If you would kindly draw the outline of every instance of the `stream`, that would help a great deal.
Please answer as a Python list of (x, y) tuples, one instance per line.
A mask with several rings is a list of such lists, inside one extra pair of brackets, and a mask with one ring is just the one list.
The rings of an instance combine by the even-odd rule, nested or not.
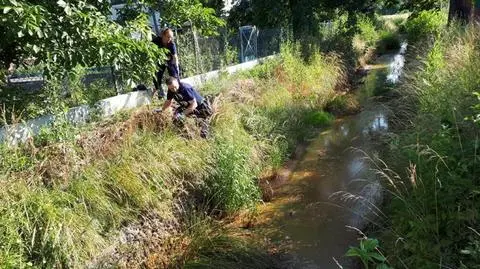
[(381, 203), (382, 199), (381, 187), (366, 153), (370, 155), (379, 151), (381, 137), (386, 135), (389, 128), (386, 111), (375, 96), (384, 91), (388, 84), (396, 83), (403, 67), (406, 44), (403, 44), (400, 53), (387, 55), (378, 58), (375, 65), (368, 66), (368, 73), (364, 78), (364, 82), (356, 93), (362, 106), (362, 112), (356, 115), (336, 120), (332, 126), (310, 141), (305, 153), (299, 158), (286, 183), (275, 190), (275, 194), (271, 202), (258, 206), (258, 214), (251, 232), (264, 238), (294, 256), (297, 261), (295, 268), (355, 268), (355, 262), (344, 255), (350, 246), (358, 246), (359, 233), (355, 229), (363, 230), (374, 218), (371, 208)]

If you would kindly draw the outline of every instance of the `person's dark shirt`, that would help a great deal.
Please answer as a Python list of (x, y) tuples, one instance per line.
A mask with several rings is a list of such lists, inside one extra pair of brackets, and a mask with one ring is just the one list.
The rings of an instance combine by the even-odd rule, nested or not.
[(189, 102), (195, 99), (197, 103), (197, 105), (199, 105), (203, 103), (203, 97), (190, 85), (186, 83), (180, 82), (179, 83), (179, 89), (175, 93), (169, 90), (167, 94), (167, 100), (171, 100), (173, 99), (181, 106), (185, 108), (189, 107)]
[(167, 45), (164, 45), (161, 37), (156, 37), (152, 39), (152, 42), (158, 46), (160, 48), (164, 48), (168, 49), (168, 52), (166, 56), (168, 57), (167, 63), (170, 65), (174, 64), (173, 63), (173, 55), (176, 55), (177, 53), (177, 49), (175, 44), (173, 41), (168, 43)]

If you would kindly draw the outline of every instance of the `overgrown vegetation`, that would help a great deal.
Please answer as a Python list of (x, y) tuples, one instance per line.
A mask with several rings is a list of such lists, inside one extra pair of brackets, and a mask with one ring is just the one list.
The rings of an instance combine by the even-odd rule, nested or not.
[(403, 28), (409, 14), (401, 14), (399, 15), (369, 17), (365, 15), (358, 15), (357, 17), (356, 32), (352, 40), (352, 46), (358, 61), (358, 65), (362, 67), (371, 62), (376, 55), (380, 55), (392, 51), (399, 50), (403, 32)]
[(479, 182), (478, 170), (480, 158), (479, 153), (479, 143), (480, 127), (477, 120), (479, 101), (477, 97), (479, 76), (477, 69), (480, 63), (480, 54), (477, 47), (480, 41), (479, 28), (475, 25), (465, 26), (453, 25), (447, 28), (442, 28), (444, 15), (424, 12), (406, 24), (408, 31), (424, 38), (413, 44), (421, 62), (412, 58), (405, 81), (397, 91), (397, 98), (390, 106), (396, 112), (393, 122), (399, 129), (399, 134), (389, 143), (392, 152), (379, 173), (385, 181), (391, 200), (386, 208), (385, 231), (381, 236), (388, 260), (396, 268), (478, 268), (479, 263), (480, 227), (478, 215), (480, 206), (478, 198)]
[(15, 147), (2, 146), (0, 168), (3, 187), (0, 202), (0, 263), (8, 267), (81, 267), (115, 239), (119, 228), (135, 222), (140, 215), (146, 212), (168, 219), (187, 212), (173, 211), (180, 196), (189, 193), (212, 211), (227, 214), (252, 205), (261, 198), (255, 179), (261, 171), (275, 168), (282, 164), (295, 144), (308, 136), (313, 129), (326, 124), (332, 119), (320, 111), (335, 95), (334, 89), (344, 78), (342, 63), (337, 56), (314, 53), (308, 64), (301, 61), (296, 47), (284, 47), (281, 57), (225, 82), (222, 88), (217, 88), (218, 112), (213, 121), (213, 133), (210, 139), (204, 140), (195, 135), (183, 139), (171, 124), (169, 119), (145, 110), (135, 113), (125, 121), (93, 127), (87, 132), (71, 132), (60, 126), (40, 143), (33, 142)]
[(442, 31), (442, 27), (446, 25), (447, 21), (447, 17), (444, 11), (421, 11), (408, 21), (405, 26), (406, 31), (408, 35), (409, 40), (414, 42), (430, 37), (435, 37), (439, 35)]

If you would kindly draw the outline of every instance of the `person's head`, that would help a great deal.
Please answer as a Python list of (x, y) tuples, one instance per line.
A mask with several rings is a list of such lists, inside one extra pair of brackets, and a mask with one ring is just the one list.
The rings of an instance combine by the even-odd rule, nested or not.
[(176, 92), (178, 90), (179, 86), (179, 82), (177, 78), (173, 77), (170, 77), (166, 79), (166, 83), (169, 90), (173, 92)]
[(170, 28), (166, 28), (166, 29), (162, 31), (161, 38), (162, 36), (162, 41), (164, 44), (168, 44), (168, 43), (172, 42), (174, 37), (173, 32)]

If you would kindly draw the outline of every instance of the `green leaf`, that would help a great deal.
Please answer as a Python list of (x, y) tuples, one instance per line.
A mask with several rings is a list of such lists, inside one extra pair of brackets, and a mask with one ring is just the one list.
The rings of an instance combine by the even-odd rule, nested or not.
[(65, 12), (69, 17), (72, 13), (72, 8), (71, 10), (70, 6), (67, 5), (64, 9)]
[(57, 1), (57, 3), (60, 7), (64, 8), (68, 5), (67, 4), (65, 1), (61, 0), (58, 0), (60, 1)]
[(24, 36), (24, 33), (21, 31), (20, 30), (17, 34), (18, 37), (20, 38)]
[(377, 239), (365, 239), (367, 240), (362, 240), (363, 244), (363, 248), (367, 251), (372, 251), (376, 249), (377, 246), (378, 248), (379, 243)]
[(380, 263), (382, 264), (378, 264), (376, 267), (376, 269), (391, 269), (391, 267), (384, 263)]
[(40, 47), (36, 46), (38, 45), (33, 45), (33, 49), (35, 53), (38, 53), (40, 51)]
[(39, 28), (37, 28), (36, 33), (39, 38), (43, 38), (44, 36), (44, 35), (41, 29)]
[(370, 253), (369, 255), (373, 258), (381, 262), (382, 262), (386, 261), (386, 258), (378, 253)]
[(350, 247), (350, 248), (345, 255), (349, 257), (361, 257), (362, 255), (361, 251), (362, 252), (359, 248), (355, 247)]
[(3, 10), (3, 14), (6, 14), (13, 8), (9, 7), (5, 7)]

